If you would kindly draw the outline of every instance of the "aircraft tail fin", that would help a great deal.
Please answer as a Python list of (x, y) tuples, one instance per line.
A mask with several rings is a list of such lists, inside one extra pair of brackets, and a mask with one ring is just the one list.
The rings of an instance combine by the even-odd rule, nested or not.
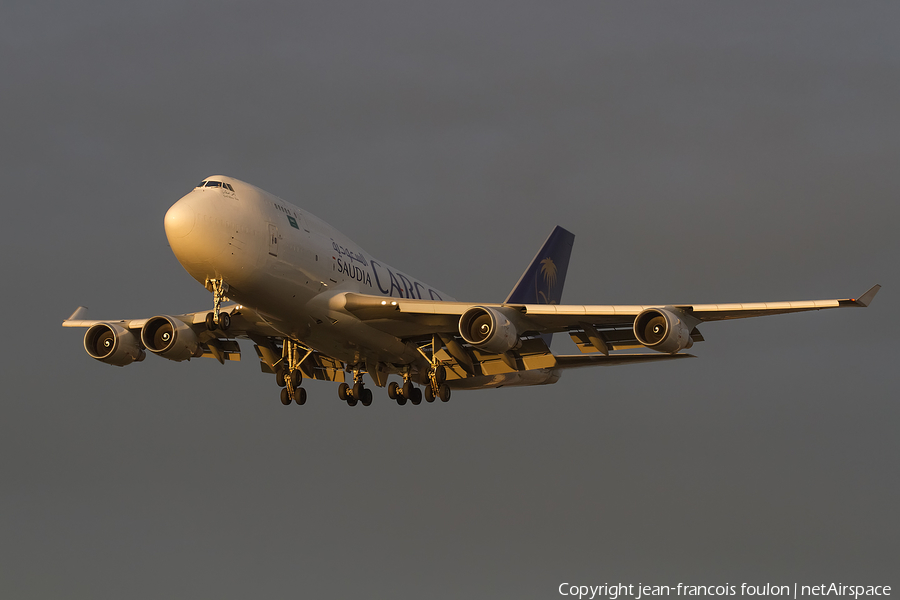
[(575, 236), (570, 232), (561, 227), (556, 226), (506, 299), (505, 304), (560, 304), (562, 293)]
[[(510, 293), (505, 302), (509, 304), (559, 304), (560, 302), (575, 236), (564, 228), (556, 226)], [(542, 337), (549, 348), (552, 338), (552, 334), (543, 334)]]

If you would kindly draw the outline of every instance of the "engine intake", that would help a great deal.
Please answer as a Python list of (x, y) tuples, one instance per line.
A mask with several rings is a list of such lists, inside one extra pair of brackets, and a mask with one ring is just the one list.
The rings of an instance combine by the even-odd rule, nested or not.
[(137, 337), (130, 331), (118, 325), (109, 323), (99, 323), (90, 327), (87, 331), (84, 338), (84, 347), (88, 354), (93, 358), (105, 363), (117, 366), (124, 366), (144, 359), (145, 354)]
[(487, 307), (477, 306), (469, 309), (461, 316), (459, 324), (459, 331), (462, 338), (468, 343), (475, 347), (491, 353), (500, 354), (513, 349), (519, 342), (518, 332), (513, 324), (501, 311)]
[(202, 349), (195, 333), (186, 323), (169, 316), (163, 315), (150, 318), (141, 330), (141, 340), (145, 347), (152, 352), (170, 360), (179, 361), (202, 355)]
[(635, 320), (633, 328), (635, 336), (640, 343), (649, 348), (660, 352), (673, 354), (683, 349), (689, 348), (694, 344), (690, 334), (691, 328), (684, 321), (683, 314), (665, 309), (650, 308), (640, 313)]

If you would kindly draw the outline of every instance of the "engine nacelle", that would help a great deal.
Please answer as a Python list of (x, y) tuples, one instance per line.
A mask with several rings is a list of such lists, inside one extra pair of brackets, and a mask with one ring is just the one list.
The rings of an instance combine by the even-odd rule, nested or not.
[(475, 347), (496, 354), (504, 353), (514, 348), (519, 342), (518, 332), (513, 324), (501, 311), (487, 307), (477, 306), (469, 309), (461, 316), (459, 324), (459, 333), (465, 341)]
[(690, 334), (692, 328), (687, 325), (682, 314), (665, 309), (657, 308), (650, 308), (640, 313), (635, 320), (633, 328), (635, 336), (640, 343), (649, 348), (660, 352), (673, 354), (683, 349), (689, 348), (694, 344)]
[(90, 327), (87, 331), (84, 338), (84, 347), (88, 354), (93, 358), (105, 363), (117, 366), (124, 366), (144, 359), (145, 354), (137, 337), (130, 331), (118, 325), (109, 323), (99, 323)]
[(148, 320), (141, 331), (141, 341), (148, 350), (169, 360), (180, 361), (194, 357), (202, 356), (202, 349), (197, 336), (191, 328), (183, 322), (170, 316), (163, 315), (154, 317)]

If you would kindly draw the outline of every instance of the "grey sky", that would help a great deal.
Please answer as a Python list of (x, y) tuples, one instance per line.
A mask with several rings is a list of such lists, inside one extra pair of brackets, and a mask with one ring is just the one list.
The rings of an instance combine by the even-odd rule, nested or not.
[[(6, 598), (315, 597), (554, 598), (560, 583), (899, 583), (897, 358), (898, 159), (900, 155), (900, 9), (890, 3), (482, 3), (88, 2), (11, 2), (0, 11), (0, 169), (6, 201), (0, 225), (8, 334), (0, 363), (5, 384), (0, 418), (0, 596)], [(399, 407), (378, 389), (373, 407), (348, 409), (331, 385), (311, 383), (306, 407), (282, 407), (272, 377), (261, 375), (249, 343), (242, 364), (171, 363), (155, 357), (119, 370), (86, 356), (79, 333), (58, 326), (80, 303), (98, 318), (144, 317), (211, 307), (211, 296), (185, 273), (169, 250), (161, 221), (168, 206), (214, 172), (239, 177), (304, 207), (348, 234), (374, 255), (464, 300), (502, 301), (555, 223), (577, 234), (563, 300), (570, 303), (751, 301), (849, 297), (878, 282), (885, 286), (871, 308), (707, 325), (693, 361), (567, 372), (556, 386), (456, 393), (449, 404)], [(560, 337), (556, 352), (576, 351)]]

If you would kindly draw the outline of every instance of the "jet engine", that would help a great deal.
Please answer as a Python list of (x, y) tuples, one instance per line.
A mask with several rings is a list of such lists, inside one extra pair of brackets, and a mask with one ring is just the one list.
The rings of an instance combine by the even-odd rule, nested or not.
[(692, 347), (691, 328), (685, 322), (682, 314), (665, 309), (657, 308), (649, 308), (640, 313), (635, 320), (633, 328), (637, 340), (646, 347), (664, 353), (674, 354), (681, 350)]
[(141, 331), (141, 340), (145, 347), (152, 352), (170, 360), (179, 361), (202, 355), (202, 349), (196, 334), (188, 325), (181, 321), (172, 317), (163, 315), (154, 317), (148, 320)]
[(506, 352), (514, 348), (519, 342), (518, 332), (515, 327), (503, 313), (493, 308), (477, 306), (468, 309), (460, 318), (459, 327), (460, 334), (464, 340), (473, 346), (491, 353), (498, 354)]
[(104, 323), (97, 323), (88, 329), (84, 338), (84, 347), (88, 354), (93, 358), (105, 363), (117, 366), (124, 366), (144, 359), (145, 354), (137, 337), (130, 331), (116, 324)]

